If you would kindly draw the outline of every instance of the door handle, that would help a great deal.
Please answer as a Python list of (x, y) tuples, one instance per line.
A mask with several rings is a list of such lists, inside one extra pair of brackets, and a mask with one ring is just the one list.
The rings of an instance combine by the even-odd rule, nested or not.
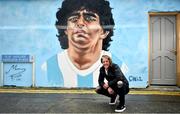
[(176, 55), (177, 55), (177, 50), (173, 49), (171, 50), (169, 51), (173, 53)]

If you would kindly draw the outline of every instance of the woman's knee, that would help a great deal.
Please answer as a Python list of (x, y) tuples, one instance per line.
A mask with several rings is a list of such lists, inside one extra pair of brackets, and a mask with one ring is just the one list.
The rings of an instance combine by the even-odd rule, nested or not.
[(96, 93), (100, 93), (101, 87), (102, 86), (97, 86), (95, 90)]

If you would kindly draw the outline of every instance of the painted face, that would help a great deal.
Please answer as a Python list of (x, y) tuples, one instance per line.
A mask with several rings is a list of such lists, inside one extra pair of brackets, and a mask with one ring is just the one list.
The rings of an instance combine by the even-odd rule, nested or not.
[(105, 69), (108, 69), (110, 65), (110, 60), (109, 62), (108, 58), (103, 57), (102, 59), (102, 63)]
[[(65, 32), (68, 37), (69, 43), (69, 48), (74, 48), (79, 50), (94, 49), (99, 48), (99, 45), (103, 44), (102, 43), (102, 39), (103, 39), (108, 35), (104, 34), (104, 33), (102, 28), (100, 24), (100, 20), (98, 15), (96, 13), (90, 12), (86, 10), (81, 10), (76, 12), (75, 12), (71, 14), (68, 18), (67, 25), (67, 29)], [(100, 43), (101, 41), (101, 44)]]

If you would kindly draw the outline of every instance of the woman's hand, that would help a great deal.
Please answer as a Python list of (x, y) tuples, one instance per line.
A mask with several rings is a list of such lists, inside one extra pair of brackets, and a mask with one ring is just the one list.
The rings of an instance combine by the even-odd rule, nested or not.
[(106, 83), (104, 83), (103, 87), (104, 89), (108, 89), (109, 85)]
[(108, 89), (108, 93), (110, 94), (114, 94), (114, 90), (110, 87)]

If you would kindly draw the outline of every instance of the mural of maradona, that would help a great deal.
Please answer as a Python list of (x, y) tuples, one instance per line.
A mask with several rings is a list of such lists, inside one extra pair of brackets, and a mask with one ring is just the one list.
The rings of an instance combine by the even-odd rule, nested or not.
[(51, 86), (60, 87), (96, 87), (98, 84), (99, 69), (102, 65), (100, 61), (102, 55), (107, 55), (112, 56), (113, 61), (120, 65), (123, 72), (125, 73), (125, 67), (127, 71), (127, 66), (121, 62), (118, 58), (112, 55), (108, 52), (108, 48), (112, 39), (114, 27), (115, 23), (114, 22), (113, 16), (111, 11), (112, 9), (109, 2), (105, 0), (63, 0), (61, 8), (57, 11), (56, 16), (57, 20), (55, 24), (58, 32), (57, 36), (61, 46), (64, 50), (56, 55), (53, 56), (46, 61), (41, 67), (47, 71), (47, 80)]

